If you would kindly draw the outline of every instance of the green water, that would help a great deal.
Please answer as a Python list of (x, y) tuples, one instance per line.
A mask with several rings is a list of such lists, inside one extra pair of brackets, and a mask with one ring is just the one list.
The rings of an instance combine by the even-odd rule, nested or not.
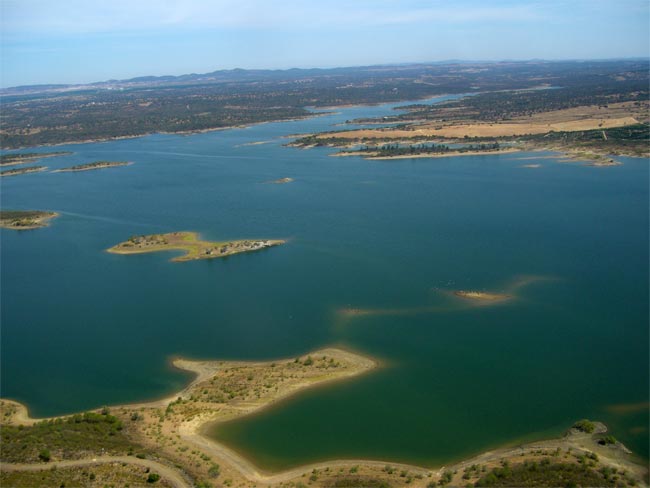
[[(577, 419), (587, 417), (606, 421), (618, 438), (647, 460), (648, 410), (616, 414), (608, 406), (648, 402), (648, 161), (626, 157), (621, 167), (592, 168), (545, 159), (521, 161), (517, 155), (383, 161), (328, 157), (330, 149), (301, 150), (283, 147), (283, 135), (333, 129), (332, 125), (358, 117), (391, 113), (389, 106), (351, 108), (313, 119), (187, 136), (159, 135), (112, 142), (63, 146), (75, 154), (45, 161), (52, 169), (100, 159), (133, 160), (133, 166), (88, 172), (27, 175), (2, 179), (2, 208), (51, 209), (63, 214), (50, 227), (29, 232), (1, 231), (2, 396), (26, 402), (34, 415), (43, 416), (163, 396), (182, 388), (188, 377), (168, 367), (168, 357), (257, 359), (291, 357), (328, 345), (343, 346), (380, 359), (384, 367), (362, 377), (299, 394), (259, 414), (220, 426), (211, 434), (269, 470), (325, 459), (368, 458), (437, 465), (505, 443), (556, 435)], [(291, 239), (287, 245), (262, 252), (211, 261), (169, 263), (170, 253), (120, 257), (102, 251), (132, 235), (194, 229), (208, 239), (259, 237)], [(508, 290), (519, 278), (544, 277), (516, 290), (516, 300), (493, 307), (462, 307), (445, 292), (457, 289)], [(344, 307), (394, 309), (397, 313), (342, 320), (336, 311)], [(296, 179), (289, 185), (269, 185), (262, 182), (288, 176)], [(424, 314), (399, 314), (409, 308), (436, 308)], [(537, 162), (543, 167), (526, 170), (519, 165)], [(263, 145), (241, 145), (258, 141), (272, 141)]]

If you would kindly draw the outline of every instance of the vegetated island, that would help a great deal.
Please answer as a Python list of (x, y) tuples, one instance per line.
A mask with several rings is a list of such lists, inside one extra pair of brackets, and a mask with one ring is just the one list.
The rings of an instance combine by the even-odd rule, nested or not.
[(60, 215), (55, 212), (30, 210), (0, 210), (0, 227), (18, 230), (29, 230), (48, 226), (50, 219), (58, 217)]
[(34, 162), (44, 158), (62, 156), (72, 154), (71, 152), (63, 151), (58, 152), (42, 153), (24, 153), (8, 154), (0, 156), (0, 166), (6, 166), (22, 164)]
[(516, 152), (520, 149), (507, 146), (503, 147), (497, 142), (487, 144), (471, 144), (453, 148), (444, 144), (426, 143), (418, 144), (404, 144), (396, 143), (377, 146), (364, 146), (357, 149), (342, 151), (338, 153), (332, 154), (332, 156), (349, 156), (358, 155), (370, 160), (410, 159), (413, 158), (434, 158), (456, 156), (470, 156), (490, 154)]
[(213, 425), (250, 414), (308, 388), (370, 372), (379, 364), (368, 357), (330, 347), (294, 358), (262, 362), (173, 360), (175, 367), (196, 373), (196, 378), (182, 392), (158, 401), (99, 409), (95, 411), (47, 419), (31, 419), (24, 405), (10, 400), (0, 400), (0, 438), (3, 448), (0, 452), (0, 482), (4, 486), (29, 486), (37, 471), (39, 485), (75, 485), (74, 480), (86, 477), (76, 485), (94, 486), (154, 483), (168, 483), (173, 486), (217, 486), (300, 487), (308, 480), (311, 488), (352, 486), (385, 487), (408, 486), (419, 488), (438, 486), (593, 486), (622, 487), (643, 485), (648, 469), (634, 463), (628, 451), (598, 422), (580, 420), (561, 438), (490, 451), (467, 460), (437, 469), (404, 464), (362, 460), (330, 461), (307, 465), (276, 473), (263, 472), (244, 457), (206, 435)]
[(0, 172), (0, 177), (4, 177), (13, 176), (32, 173), (41, 172), (49, 169), (45, 166), (30, 166), (32, 167), (18, 168), (11, 169), (5, 170)]
[(133, 164), (133, 163), (125, 161), (96, 161), (94, 162), (77, 165), (71, 167), (58, 169), (53, 171), (51, 171), (55, 173), (60, 172), (75, 172), (101, 169), (113, 167), (127, 166)]
[(201, 259), (210, 259), (224, 257), (240, 253), (256, 251), (267, 248), (284, 244), (285, 240), (240, 240), (220, 242), (201, 241), (196, 232), (171, 232), (173, 233), (134, 236), (106, 251), (116, 254), (135, 254), (175, 250), (182, 250), (187, 253), (170, 260), (174, 262), (180, 262)]

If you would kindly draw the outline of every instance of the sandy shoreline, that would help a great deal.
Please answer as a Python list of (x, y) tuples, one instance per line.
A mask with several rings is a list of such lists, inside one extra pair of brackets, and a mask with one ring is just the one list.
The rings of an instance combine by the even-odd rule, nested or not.
[[(313, 473), (355, 472), (372, 479), (397, 480), (385, 469), (388, 464), (398, 472), (408, 472), (414, 487), (423, 488), (432, 481), (439, 481), (444, 474), (453, 471), (458, 483), (466, 484), (461, 478), (461, 471), (474, 464), (498, 467), (503, 459), (511, 459), (518, 462), (541, 455), (552, 456), (559, 450), (577, 454), (597, 452), (604, 465), (623, 467), (641, 479), (647, 471), (624, 456), (623, 449), (599, 446), (592, 435), (578, 432), (573, 429), (565, 437), (491, 450), (446, 467), (432, 468), (388, 461), (353, 459), (318, 462), (278, 472), (266, 472), (237, 452), (209, 437), (206, 433), (216, 424), (254, 413), (270, 407), (298, 392), (365, 374), (377, 368), (379, 364), (376, 360), (340, 349), (326, 348), (299, 357), (259, 362), (195, 360), (180, 358), (172, 359), (173, 367), (193, 373), (195, 377), (181, 391), (158, 400), (111, 407), (111, 414), (119, 416), (128, 427), (133, 441), (158, 453), (154, 459), (181, 470), (178, 475), (189, 474), (195, 478), (205, 478), (207, 467), (216, 461), (221, 467), (221, 479), (229, 479), (243, 486), (298, 482)], [(9, 400), (2, 400), (3, 422), (8, 425), (30, 425), (43, 419), (30, 418), (26, 406)], [(213, 402), (212, 395), (223, 385), (242, 385), (249, 387), (241, 397)], [(197, 464), (193, 453), (198, 453), (210, 462)], [(253, 394), (266, 383), (270, 383), (263, 394)], [(598, 434), (607, 431), (603, 424), (598, 424)], [(132, 416), (136, 412), (140, 419), (134, 423)]]

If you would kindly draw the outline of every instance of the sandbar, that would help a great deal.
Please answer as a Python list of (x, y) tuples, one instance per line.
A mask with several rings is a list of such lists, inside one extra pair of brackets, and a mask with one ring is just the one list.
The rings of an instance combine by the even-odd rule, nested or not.
[(512, 298), (512, 295), (496, 293), (485, 292), (477, 291), (471, 291), (457, 290), (452, 293), (456, 296), (465, 299), (478, 301), (483, 302), (498, 302), (508, 300)]

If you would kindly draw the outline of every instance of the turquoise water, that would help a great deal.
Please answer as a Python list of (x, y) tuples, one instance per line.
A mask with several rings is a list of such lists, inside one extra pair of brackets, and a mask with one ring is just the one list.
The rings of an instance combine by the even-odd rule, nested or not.
[[(391, 114), (392, 105), (347, 108), (317, 118), (186, 136), (160, 135), (117, 141), (56, 147), (74, 154), (37, 163), (56, 168), (102, 159), (134, 161), (133, 166), (78, 173), (35, 174), (2, 179), (2, 208), (55, 210), (62, 214), (48, 228), (23, 232), (1, 230), (2, 396), (24, 401), (36, 417), (164, 396), (181, 388), (188, 378), (168, 365), (169, 357), (254, 359), (292, 357), (324, 346), (338, 345), (377, 357), (385, 364), (380, 370), (356, 379), (305, 392), (259, 414), (220, 426), (212, 435), (270, 470), (331, 458), (369, 458), (437, 465), (498, 445), (557, 434), (581, 417), (607, 421), (616, 436), (647, 460), (648, 409), (617, 414), (610, 406), (648, 402), (648, 162), (624, 157), (625, 166), (602, 169), (517, 158), (539, 154), (382, 161), (327, 157), (333, 150), (283, 148), (284, 135), (330, 129), (347, 119)], [(171, 253), (131, 256), (112, 255), (102, 251), (131, 235), (194, 229), (207, 239), (289, 238), (286, 246), (220, 260), (170, 264)], [(516, 289), (517, 299), (499, 306), (463, 308), (445, 292), (457, 289), (507, 291), (524, 276), (540, 278)], [(345, 307), (393, 309), (393, 313), (343, 320), (337, 311)], [(270, 185), (263, 182), (283, 177), (296, 178), (290, 185)], [(540, 162), (538, 170), (519, 167)], [(434, 310), (404, 314), (410, 308)]]

